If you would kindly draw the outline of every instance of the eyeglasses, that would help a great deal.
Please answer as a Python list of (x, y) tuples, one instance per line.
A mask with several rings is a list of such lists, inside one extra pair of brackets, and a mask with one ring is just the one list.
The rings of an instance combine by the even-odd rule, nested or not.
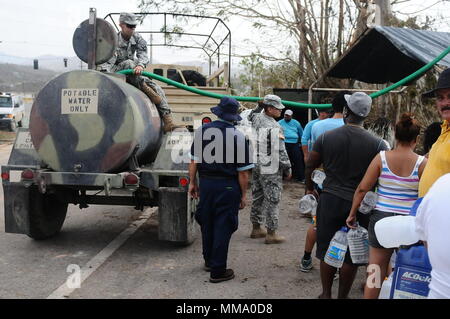
[(134, 29), (136, 28), (136, 25), (134, 25), (126, 24), (127, 28)]

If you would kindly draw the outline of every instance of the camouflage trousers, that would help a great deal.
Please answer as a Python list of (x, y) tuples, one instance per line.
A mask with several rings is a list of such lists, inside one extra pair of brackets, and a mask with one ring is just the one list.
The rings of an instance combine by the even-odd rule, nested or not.
[(274, 231), (278, 229), (279, 210), (279, 204), (281, 199), (282, 187), (282, 171), (274, 174), (261, 174), (260, 166), (256, 166), (253, 171), (252, 176), (252, 196), (253, 198), (250, 216), (251, 223), (255, 225), (257, 224), (262, 225), (265, 219), (266, 228), (269, 230)]
[[(131, 84), (140, 90), (142, 90), (141, 86), (144, 81), (148, 85), (162, 98), (162, 102), (158, 105), (156, 107), (161, 117), (171, 113), (164, 91), (154, 82), (150, 78), (143, 76), (131, 75), (127, 75), (127, 83)], [(130, 60), (126, 60), (116, 65), (111, 68), (111, 72), (117, 72), (121, 70), (130, 69), (134, 69), (137, 65), (136, 61)]]

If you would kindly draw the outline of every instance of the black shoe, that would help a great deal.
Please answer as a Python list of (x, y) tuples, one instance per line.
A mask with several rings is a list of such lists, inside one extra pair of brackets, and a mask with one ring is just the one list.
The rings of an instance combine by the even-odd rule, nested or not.
[(224, 273), (222, 275), (213, 277), (212, 274), (209, 280), (212, 283), (217, 283), (233, 279), (235, 277), (234, 272), (232, 269), (226, 269)]

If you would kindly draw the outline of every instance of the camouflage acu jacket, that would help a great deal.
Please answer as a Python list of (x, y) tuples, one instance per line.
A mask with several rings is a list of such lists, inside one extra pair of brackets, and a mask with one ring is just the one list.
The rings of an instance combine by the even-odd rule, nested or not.
[(110, 72), (116, 72), (121, 70), (114, 68), (114, 66), (117, 66), (124, 61), (129, 60), (135, 61), (137, 65), (141, 65), (144, 69), (150, 61), (147, 54), (147, 43), (144, 39), (140, 34), (135, 32), (132, 36), (129, 41), (124, 40), (120, 31), (118, 34), (118, 46), (112, 58), (101, 66), (103, 70)]
[(252, 123), (252, 125), (257, 142), (256, 148), (257, 158), (257, 165), (269, 167), (267, 166), (273, 167), (273, 173), (279, 170), (283, 171), (289, 169), (291, 165), (285, 146), (283, 131), (281, 127), (276, 120), (268, 116), (263, 112), (259, 114), (257, 109), (249, 115), (249, 119)]

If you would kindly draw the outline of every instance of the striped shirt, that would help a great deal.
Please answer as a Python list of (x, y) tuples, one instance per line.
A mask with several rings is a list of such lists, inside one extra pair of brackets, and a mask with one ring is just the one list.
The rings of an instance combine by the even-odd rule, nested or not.
[(418, 197), (418, 192), (419, 180), (418, 169), (424, 158), (425, 157), (419, 155), (412, 172), (409, 177), (403, 177), (395, 175), (389, 168), (386, 160), (385, 151), (381, 151), (380, 153), (382, 164), (381, 174), (378, 179), (378, 186), (377, 190), (378, 200), (375, 209), (380, 211), (406, 215), (408, 215), (411, 208)]

